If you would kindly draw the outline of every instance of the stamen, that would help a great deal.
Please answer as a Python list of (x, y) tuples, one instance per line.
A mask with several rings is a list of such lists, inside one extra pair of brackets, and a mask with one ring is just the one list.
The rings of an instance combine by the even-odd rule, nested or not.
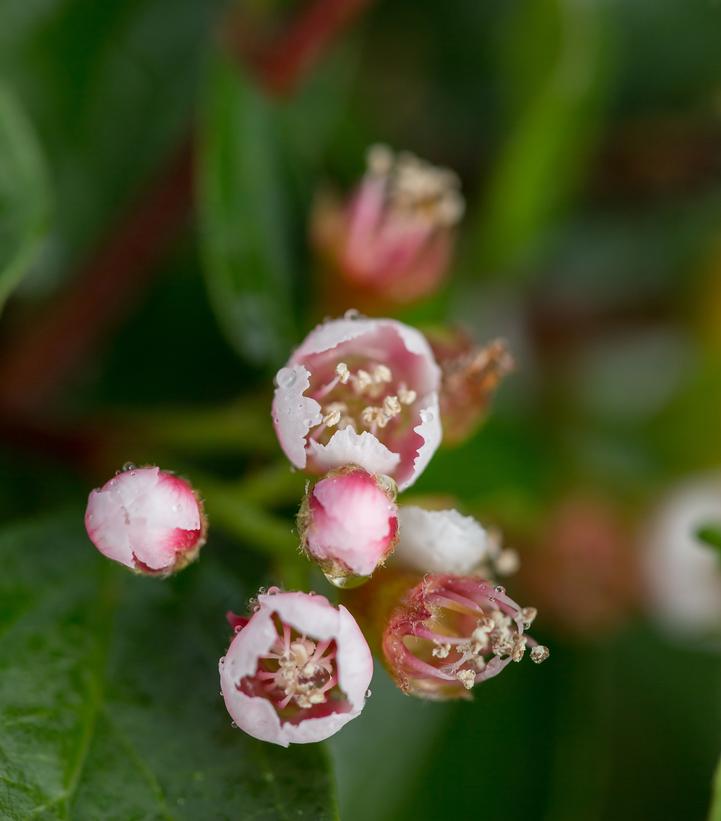
[(539, 664), (546, 660), (549, 657), (550, 653), (549, 649), (545, 646), (541, 645), (536, 646), (531, 648), (530, 653), (530, 657), (533, 662)]
[(385, 396), (383, 403), (383, 412), (389, 420), (397, 416), (401, 413), (401, 406), (397, 396)]
[(373, 373), (373, 378), (376, 383), (390, 383), (392, 380), (392, 371), (387, 365), (379, 364), (375, 366)]
[(457, 679), (462, 683), (465, 688), (469, 690), (472, 689), (475, 683), (475, 674), (470, 670), (460, 670), (456, 675)]
[(398, 388), (397, 395), (401, 404), (406, 405), (410, 405), (417, 399), (417, 392), (406, 387), (405, 383), (401, 383)]
[(346, 363), (340, 361), (336, 366), (336, 374), (340, 383), (345, 385), (349, 380), (350, 376), (350, 372)]

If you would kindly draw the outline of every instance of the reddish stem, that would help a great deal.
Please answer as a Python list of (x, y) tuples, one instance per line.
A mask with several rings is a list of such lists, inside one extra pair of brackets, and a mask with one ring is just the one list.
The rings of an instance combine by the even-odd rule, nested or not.
[(192, 202), (192, 164), (190, 143), (186, 141), (134, 210), (123, 218), (112, 234), (103, 241), (82, 268), (65, 293), (49, 305), (27, 330), (7, 345), (0, 362), (0, 405), (13, 410), (39, 410), (56, 392), (86, 353), (125, 315), (130, 304), (151, 278), (155, 265), (189, 215)]
[(351, 25), (374, 0), (310, 0), (304, 12), (294, 19), (284, 33), (260, 55), (251, 60), (266, 90), (277, 95), (286, 95), (291, 93), (343, 31)]

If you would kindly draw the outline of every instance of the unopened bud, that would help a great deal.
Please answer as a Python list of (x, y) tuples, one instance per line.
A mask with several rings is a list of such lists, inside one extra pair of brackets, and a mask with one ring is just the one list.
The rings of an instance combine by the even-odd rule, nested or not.
[(86, 530), (92, 542), (103, 555), (141, 574), (166, 576), (178, 571), (194, 560), (205, 541), (206, 523), (202, 503), (189, 483), (180, 477), (155, 467), (138, 468), (131, 466), (117, 474), (102, 487), (91, 492), (85, 515)]
[(302, 547), (310, 558), (314, 559), (331, 582), (340, 587), (354, 586), (366, 580), (394, 549), (397, 539), (398, 524), (394, 482), (386, 477), (377, 477), (360, 468), (351, 466), (330, 473), (309, 489), (299, 512), (298, 525)]

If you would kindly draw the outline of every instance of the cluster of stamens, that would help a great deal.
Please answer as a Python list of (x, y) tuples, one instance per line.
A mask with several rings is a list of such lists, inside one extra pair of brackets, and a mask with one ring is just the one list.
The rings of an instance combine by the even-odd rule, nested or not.
[(372, 178), (384, 180), (386, 190), (387, 206), (392, 213), (420, 218), (433, 225), (450, 227), (456, 224), (462, 217), (465, 205), (460, 189), (459, 178), (452, 171), (434, 166), (407, 152), (402, 152), (396, 155), (385, 145), (377, 145), (370, 148), (367, 155), (367, 172)]
[(258, 670), (254, 678), (256, 682), (279, 711), (294, 703), (299, 709), (308, 709), (326, 702), (330, 692), (337, 684), (336, 654), (335, 643), (331, 640), (315, 641), (304, 636), (293, 636), (291, 628), (283, 623), (281, 632), (268, 652), (260, 657)]
[(460, 684), (466, 691), (476, 684), (498, 674), (510, 661), (521, 662), (528, 648), (531, 660), (539, 664), (549, 656), (549, 651), (525, 633), (536, 617), (536, 609), (529, 607), (521, 608), (505, 595), (505, 589), (477, 579), (458, 577), (428, 577), (411, 594), (407, 605), (412, 609), (420, 605), (420, 617), (407, 617), (398, 611), (394, 628), (401, 635), (402, 647), (395, 642), (394, 660), (399, 666), (407, 689), (427, 692), (436, 689), (437, 695)]
[(393, 389), (394, 378), (391, 369), (383, 363), (370, 363), (367, 368), (350, 369), (346, 363), (341, 361), (336, 365), (333, 378), (314, 393), (316, 399), (322, 403), (321, 407), (322, 421), (313, 434), (316, 439), (326, 430), (336, 428), (341, 430), (349, 426), (356, 430), (360, 425), (374, 434), (402, 415), (404, 407), (412, 405), (416, 401), (417, 393), (402, 382)]

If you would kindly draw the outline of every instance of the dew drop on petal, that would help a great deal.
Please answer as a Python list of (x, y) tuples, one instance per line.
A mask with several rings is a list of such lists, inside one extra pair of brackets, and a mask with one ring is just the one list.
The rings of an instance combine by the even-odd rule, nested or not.
[(291, 368), (282, 368), (277, 374), (275, 378), (276, 385), (280, 388), (284, 388), (286, 389), (292, 387), (296, 381), (297, 375), (296, 371)]

